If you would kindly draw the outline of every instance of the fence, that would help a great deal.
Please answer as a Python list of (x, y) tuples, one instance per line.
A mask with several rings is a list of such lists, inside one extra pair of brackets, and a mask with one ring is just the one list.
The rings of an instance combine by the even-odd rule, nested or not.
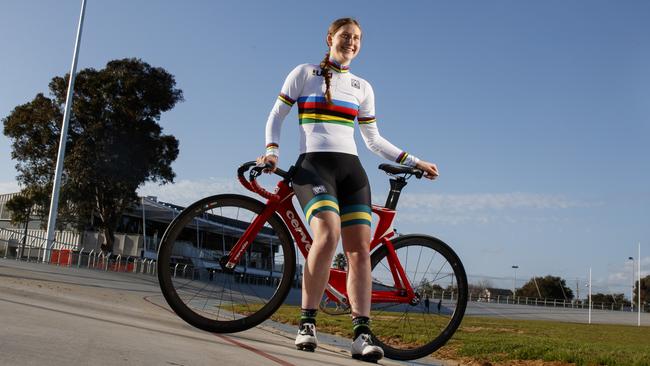
[[(526, 297), (500, 296), (492, 297), (478, 296), (470, 294), (469, 297), (469, 301), (486, 302), (500, 304), (506, 304), (523, 305), (547, 307), (556, 307), (578, 309), (589, 309), (589, 303), (588, 299), (577, 299), (573, 300), (557, 299), (545, 299)], [(597, 310), (622, 311), (631, 311), (632, 309), (628, 306), (622, 303), (607, 303), (601, 302), (597, 303), (593, 302), (592, 305), (592, 309)], [(650, 312), (650, 305), (644, 304), (642, 308), (642, 312)]]
[(55, 240), (51, 249), (47, 249), (45, 244), (47, 239), (39, 235), (25, 235), (23, 231), (6, 229), (0, 229), (0, 258), (20, 260), (31, 262), (46, 262), (53, 265), (82, 268), (89, 268), (106, 271), (139, 273), (152, 275), (156, 274), (156, 263), (154, 259), (142, 258), (135, 256), (124, 256), (120, 254), (114, 255), (110, 253), (106, 254), (95, 248), (90, 249), (80, 248), (78, 244), (70, 244)]

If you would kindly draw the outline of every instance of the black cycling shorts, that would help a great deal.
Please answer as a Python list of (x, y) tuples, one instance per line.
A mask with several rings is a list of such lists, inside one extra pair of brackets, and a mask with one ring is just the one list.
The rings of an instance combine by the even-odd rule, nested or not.
[(333, 211), (340, 215), (342, 227), (361, 224), (370, 226), (372, 221), (371, 214), (371, 193), (367, 176), (357, 156), (352, 154), (333, 152), (314, 152), (301, 154), (296, 163), (296, 168), (293, 179), (293, 187), (308, 222), (320, 211)]

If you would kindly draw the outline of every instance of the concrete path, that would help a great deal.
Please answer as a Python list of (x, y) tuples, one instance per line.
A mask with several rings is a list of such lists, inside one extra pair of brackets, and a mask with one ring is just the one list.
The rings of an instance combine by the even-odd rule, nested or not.
[[(365, 365), (366, 363), (350, 359), (348, 347), (349, 341), (334, 337), (321, 337), (327, 342), (314, 353), (296, 351), (293, 345), (293, 329), (269, 322), (259, 327), (238, 334), (217, 335), (199, 330), (188, 325), (169, 310), (161, 294), (155, 277), (145, 275), (106, 272), (0, 259), (0, 365), (51, 365), (55, 366), (82, 365), (223, 365), (244, 366), (265, 365), (301, 366), (322, 365)], [(383, 365), (441, 365), (439, 361), (428, 358), (414, 362), (403, 363), (390, 360), (379, 361)]]

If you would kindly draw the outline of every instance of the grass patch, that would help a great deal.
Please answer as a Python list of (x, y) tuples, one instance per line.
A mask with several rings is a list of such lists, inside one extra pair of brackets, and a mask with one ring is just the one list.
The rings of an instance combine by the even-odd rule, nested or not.
[[(468, 363), (475, 361), (479, 363), (510, 364), (514, 361), (533, 361), (537, 364), (542, 361), (583, 366), (595, 365), (624, 366), (650, 366), (650, 327), (638, 327), (634, 326), (566, 323), (549, 321), (515, 320), (466, 316), (461, 326), (447, 345), (435, 353), (434, 357), (446, 359), (462, 360)], [(318, 331), (348, 337), (352, 336), (350, 319), (348, 315), (332, 316), (319, 312), (318, 319)], [(271, 319), (284, 323), (298, 325), (300, 309), (295, 306), (282, 306)], [(426, 334), (429, 330), (423, 328), (416, 333)]]
[(568, 323), (545, 321), (515, 320), (475, 317), (465, 317), (461, 326), (450, 343), (457, 345), (457, 356), (499, 362), (509, 360), (531, 360), (556, 361), (581, 365), (614, 365), (650, 366), (650, 328), (619, 325), (605, 325)]

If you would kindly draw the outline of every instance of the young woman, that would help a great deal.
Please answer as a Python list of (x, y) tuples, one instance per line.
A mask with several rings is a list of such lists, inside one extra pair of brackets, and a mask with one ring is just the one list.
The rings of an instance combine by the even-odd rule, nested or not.
[(389, 160), (422, 169), (431, 180), (439, 175), (436, 165), (419, 159), (399, 149), (379, 135), (375, 119), (374, 94), (369, 83), (350, 72), (350, 63), (358, 54), (361, 47), (362, 33), (359, 23), (350, 17), (335, 20), (329, 27), (326, 40), (329, 50), (319, 65), (305, 64), (297, 66), (287, 77), (266, 124), (266, 155), (259, 158), (258, 162), (270, 163), (275, 167), (278, 162), (281, 124), (293, 105), (298, 102), (300, 134), (300, 152), (293, 181), (293, 187), (313, 233), (313, 242), (304, 269), (302, 289), (302, 311), (299, 331), (295, 343), (298, 349), (313, 351), (317, 345), (315, 326), (317, 309), (321, 300), (328, 280), (330, 265), (341, 235), (348, 263), (347, 284), (354, 334), (351, 352), (353, 357), (367, 361), (375, 361), (383, 357), (383, 349), (373, 344), (370, 327), (371, 273), (369, 247), (371, 236), (371, 196), (367, 176), (358, 158), (354, 138), (354, 120), (357, 119), (362, 136), (368, 148), (375, 153)]

